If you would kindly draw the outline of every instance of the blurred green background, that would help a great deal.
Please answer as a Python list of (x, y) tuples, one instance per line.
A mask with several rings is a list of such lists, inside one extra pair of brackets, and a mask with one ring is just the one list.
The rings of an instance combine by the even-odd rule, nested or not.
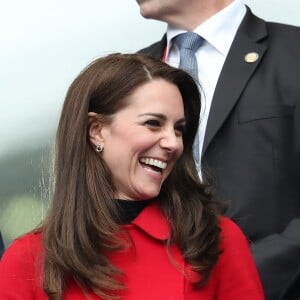
[(29, 150), (25, 153), (11, 153), (0, 159), (0, 226), (6, 246), (13, 239), (38, 225), (45, 213), (48, 203), (48, 186), (49, 178), (50, 152), (48, 148), (40, 148), (33, 150)]

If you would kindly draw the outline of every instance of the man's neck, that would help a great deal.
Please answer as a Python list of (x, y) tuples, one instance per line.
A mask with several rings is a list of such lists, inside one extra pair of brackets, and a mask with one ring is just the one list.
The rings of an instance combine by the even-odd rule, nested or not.
[(207, 0), (205, 1), (193, 1), (191, 6), (190, 6), (185, 10), (181, 10), (182, 14), (170, 16), (164, 20), (166, 22), (172, 26), (189, 31), (192, 31), (201, 24), (220, 11), (236, 0)]

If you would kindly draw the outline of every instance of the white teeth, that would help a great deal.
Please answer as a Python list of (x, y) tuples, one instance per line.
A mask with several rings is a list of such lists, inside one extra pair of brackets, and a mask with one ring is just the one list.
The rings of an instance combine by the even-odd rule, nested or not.
[(167, 163), (156, 159), (150, 158), (141, 158), (140, 161), (145, 164), (154, 166), (159, 168), (164, 169), (167, 167)]

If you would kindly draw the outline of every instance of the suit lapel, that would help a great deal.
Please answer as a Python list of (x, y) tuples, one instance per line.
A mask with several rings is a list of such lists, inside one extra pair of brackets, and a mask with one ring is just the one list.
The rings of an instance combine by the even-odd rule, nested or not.
[[(250, 77), (254, 73), (262, 58), (267, 48), (264, 43), (258, 43), (267, 36), (266, 26), (264, 21), (254, 16), (249, 9), (240, 27), (234, 40), (225, 62), (218, 81), (214, 94), (208, 120), (203, 147), (203, 155), (214, 137), (230, 113), (237, 102)], [(245, 62), (245, 55), (252, 52), (257, 53), (260, 57), (254, 62)]]
[(143, 49), (139, 51), (139, 53), (146, 54), (158, 59), (162, 59), (167, 43), (167, 41), (166, 34), (165, 34), (160, 41), (153, 44), (148, 47)]

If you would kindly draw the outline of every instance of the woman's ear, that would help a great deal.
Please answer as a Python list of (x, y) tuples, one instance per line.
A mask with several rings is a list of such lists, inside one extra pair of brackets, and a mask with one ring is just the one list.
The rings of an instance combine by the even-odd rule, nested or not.
[(93, 112), (89, 112), (88, 115), (88, 128), (89, 140), (92, 146), (96, 147), (99, 145), (103, 145), (104, 139), (102, 133), (103, 121), (100, 115), (98, 114)]

